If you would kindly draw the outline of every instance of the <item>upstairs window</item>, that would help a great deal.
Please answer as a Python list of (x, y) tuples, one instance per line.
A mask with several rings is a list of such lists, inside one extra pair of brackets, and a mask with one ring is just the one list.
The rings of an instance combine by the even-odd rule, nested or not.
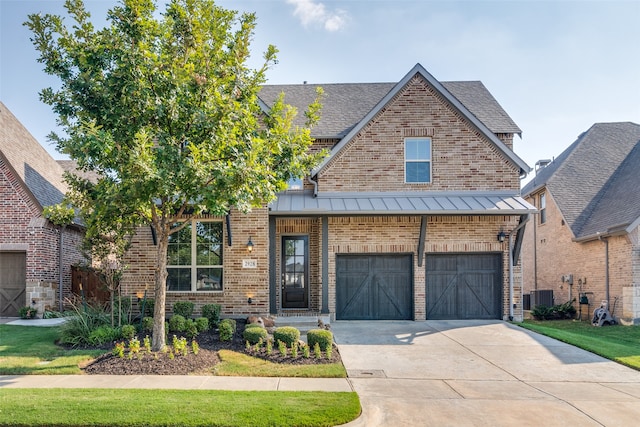
[(287, 183), (287, 190), (303, 190), (303, 182), (302, 178), (291, 178)]
[(185, 292), (208, 291), (223, 291), (223, 285), (223, 230), (221, 222), (208, 222), (192, 221), (180, 231), (169, 236), (167, 267), (167, 290)]
[(431, 138), (405, 138), (405, 183), (431, 183)]
[(540, 220), (540, 224), (542, 224), (546, 223), (546, 193), (542, 192), (539, 196), (539, 204)]

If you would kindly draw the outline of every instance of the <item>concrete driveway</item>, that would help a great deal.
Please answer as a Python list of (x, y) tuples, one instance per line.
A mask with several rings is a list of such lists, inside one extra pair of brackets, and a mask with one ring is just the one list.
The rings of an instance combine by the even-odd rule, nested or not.
[(640, 424), (640, 373), (577, 348), (500, 321), (336, 321), (331, 326), (353, 388), (360, 395), (363, 411), (362, 417), (347, 426), (631, 426)]

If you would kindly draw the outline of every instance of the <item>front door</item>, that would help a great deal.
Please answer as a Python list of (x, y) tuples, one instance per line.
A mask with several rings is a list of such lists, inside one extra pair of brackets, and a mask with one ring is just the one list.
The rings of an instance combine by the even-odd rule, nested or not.
[(282, 273), (282, 307), (286, 309), (289, 308), (300, 308), (304, 309), (308, 308), (308, 296), (309, 292), (308, 277), (309, 264), (308, 255), (308, 236), (284, 236), (282, 240), (282, 265), (281, 269)]
[(0, 316), (5, 317), (17, 317), (19, 309), (26, 305), (25, 295), (26, 281), (26, 254), (19, 252), (5, 252), (0, 254)]

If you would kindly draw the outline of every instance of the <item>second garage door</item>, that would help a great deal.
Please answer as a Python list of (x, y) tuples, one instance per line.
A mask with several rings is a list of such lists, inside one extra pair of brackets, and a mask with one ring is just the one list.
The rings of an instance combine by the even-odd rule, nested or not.
[(449, 254), (427, 255), (426, 260), (426, 297), (427, 319), (497, 319), (502, 318), (502, 270), (501, 254)]
[(338, 255), (336, 259), (336, 319), (341, 320), (408, 320), (413, 319), (413, 294), (412, 255)]

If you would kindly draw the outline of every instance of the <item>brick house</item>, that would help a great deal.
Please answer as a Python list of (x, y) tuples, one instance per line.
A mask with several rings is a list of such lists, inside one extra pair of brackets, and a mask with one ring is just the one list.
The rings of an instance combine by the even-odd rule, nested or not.
[(59, 284), (62, 279), (65, 297), (71, 291), (71, 265), (84, 260), (78, 248), (82, 238), (82, 229), (77, 226), (70, 226), (61, 231), (42, 216), (43, 207), (60, 203), (67, 188), (63, 181), (63, 169), (18, 121), (4, 104), (0, 103), (0, 316), (17, 317), (19, 307), (34, 304), (41, 316), (46, 306), (59, 308)]
[[(329, 149), (329, 156), (304, 179), (293, 180), (271, 205), (245, 215), (232, 211), (228, 218), (200, 218), (183, 235), (172, 238), (169, 250), (167, 309), (177, 300), (222, 304), (224, 315), (269, 314), (278, 315), (321, 314), (340, 319), (391, 319), (522, 318), (520, 252), (525, 225), (534, 208), (520, 197), (520, 179), (530, 169), (513, 151), (513, 135), (522, 132), (480, 82), (439, 82), (418, 64), (397, 83), (324, 84), (322, 119), (312, 130), (314, 149)], [(142, 227), (134, 238), (123, 283), (124, 293), (134, 294), (153, 285), (153, 230)], [(259, 94), (266, 111), (282, 91), (286, 102), (303, 111), (315, 96), (315, 85), (265, 85)]]
[[(523, 250), (524, 292), (551, 290), (556, 304), (576, 299), (576, 308), (581, 309), (583, 319), (589, 319), (594, 309), (600, 306), (602, 301), (608, 301), (610, 311), (624, 323), (640, 324), (640, 174), (638, 170), (640, 163), (640, 124), (626, 123), (598, 123), (578, 137), (576, 141), (551, 162), (537, 171), (536, 177), (523, 188), (522, 195), (531, 203), (538, 207), (540, 214), (526, 232)], [(581, 293), (590, 304), (579, 304)]]

